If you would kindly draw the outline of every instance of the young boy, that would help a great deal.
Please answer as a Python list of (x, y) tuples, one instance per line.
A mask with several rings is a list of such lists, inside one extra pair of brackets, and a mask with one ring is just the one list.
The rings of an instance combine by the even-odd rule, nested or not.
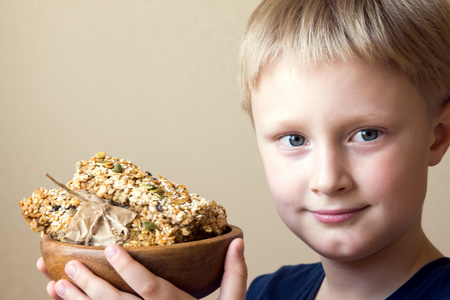
[[(266, 0), (261, 3), (252, 15), (241, 46), (240, 73), (244, 107), (252, 118), (270, 189), (281, 218), (294, 233), (320, 255), (321, 263), (283, 267), (275, 273), (259, 277), (251, 284), (246, 297), (254, 299), (450, 299), (450, 261), (429, 242), (421, 228), (421, 214), (426, 191), (428, 167), (438, 164), (450, 144), (450, 55), (450, 5), (448, 1), (396, 0)], [(191, 298), (163, 280), (154, 276), (131, 259), (119, 246), (106, 247), (105, 255), (126, 281), (145, 299), (187, 299)], [(116, 290), (90, 273), (83, 265), (75, 261), (66, 265), (66, 271), (87, 295), (78, 290), (66, 280), (48, 284), (48, 293), (56, 299), (136, 299)], [(235, 240), (228, 250), (220, 299), (244, 299), (246, 287), (246, 273), (242, 240)], [(37, 267), (45, 273), (45, 267), (40, 259)]]
[(252, 118), (270, 189), (278, 212), (285, 223), (295, 234), (320, 255), (321, 264), (286, 266), (271, 274), (256, 278), (247, 292), (247, 299), (450, 299), (450, 261), (429, 242), (421, 227), (421, 213), (426, 192), (428, 167), (439, 163), (450, 143), (450, 59), (450, 5), (449, 1), (389, 0), (368, 1), (336, 0), (268, 0), (262, 2), (253, 14), (243, 40), (240, 63), (244, 106)]

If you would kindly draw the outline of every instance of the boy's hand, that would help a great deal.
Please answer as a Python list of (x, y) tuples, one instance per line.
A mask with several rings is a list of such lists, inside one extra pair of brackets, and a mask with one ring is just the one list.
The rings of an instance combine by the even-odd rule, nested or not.
[[(129, 285), (134, 290), (144, 299), (193, 299), (190, 295), (177, 288), (167, 281), (154, 275), (141, 265), (132, 259), (125, 250), (116, 245), (112, 245), (105, 248), (105, 255), (109, 262)], [(65, 270), (68, 275), (84, 292), (79, 290), (67, 280), (61, 280), (57, 282), (52, 281), (48, 284), (47, 289), (48, 294), (54, 299), (127, 299), (139, 299), (133, 295), (119, 291), (105, 281), (97, 277), (78, 261), (71, 261), (66, 265)], [(225, 264), (225, 272), (222, 280), (221, 291), (219, 299), (223, 300), (232, 299), (244, 299), (246, 290), (247, 270), (243, 254), (244, 246), (242, 239), (236, 239), (230, 245), (227, 252)], [(37, 263), (38, 269), (45, 275), (50, 278), (41, 257)]]

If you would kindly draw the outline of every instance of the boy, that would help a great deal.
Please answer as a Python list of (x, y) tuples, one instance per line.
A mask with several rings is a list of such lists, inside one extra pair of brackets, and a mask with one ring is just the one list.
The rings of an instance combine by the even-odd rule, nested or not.
[(321, 264), (282, 267), (275, 273), (257, 278), (251, 285), (247, 294), (249, 299), (450, 299), (450, 261), (429, 242), (422, 230), (421, 217), (427, 182), (427, 169), (440, 161), (449, 146), (450, 134), (450, 31), (450, 3), (446, 1), (391, 0), (367, 1), (290, 1), (263, 1), (252, 15), (241, 49), (241, 80), (245, 109), (251, 114), (270, 189), (279, 215), (294, 233), (321, 256)]
[[(450, 299), (450, 261), (428, 241), (421, 228), (421, 214), (426, 191), (428, 167), (439, 163), (450, 144), (450, 56), (450, 5), (448, 1), (390, 0), (367, 1), (345, 0), (268, 0), (262, 2), (252, 15), (241, 46), (240, 73), (244, 107), (252, 118), (269, 185), (278, 213), (289, 228), (321, 256), (321, 263), (284, 267), (272, 274), (261, 276), (252, 283), (247, 293), (249, 299)], [(127, 282), (145, 299), (186, 299), (190, 297), (136, 264), (121, 248), (114, 245), (105, 249), (105, 255)], [(55, 299), (131, 299), (94, 276), (78, 262), (70, 262), (65, 270), (89, 296), (83, 294), (67, 281), (48, 284), (48, 292)], [(246, 275), (242, 240), (235, 240), (228, 250), (220, 299), (244, 299)], [(37, 267), (45, 273), (45, 267), (40, 259)]]

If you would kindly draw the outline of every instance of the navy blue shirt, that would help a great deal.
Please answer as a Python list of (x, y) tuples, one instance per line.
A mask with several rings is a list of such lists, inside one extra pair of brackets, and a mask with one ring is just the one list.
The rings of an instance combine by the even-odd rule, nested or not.
[[(313, 300), (325, 276), (321, 262), (315, 264), (306, 264), (294, 266), (284, 266), (274, 273), (260, 276), (255, 279), (251, 284), (247, 292), (246, 299), (249, 300), (262, 299), (273, 300), (277, 299), (290, 300), (300, 299), (305, 300)], [(422, 268), (393, 294), (387, 298), (387, 300), (414, 299), (450, 299), (450, 258), (440, 258), (426, 265)]]

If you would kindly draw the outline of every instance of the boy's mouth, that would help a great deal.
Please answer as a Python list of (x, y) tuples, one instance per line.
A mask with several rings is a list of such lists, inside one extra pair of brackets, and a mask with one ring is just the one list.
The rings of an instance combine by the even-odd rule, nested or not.
[(347, 221), (355, 217), (365, 210), (365, 209), (369, 207), (370, 206), (363, 206), (365, 207), (350, 209), (342, 209), (324, 210), (308, 211), (311, 212), (315, 219), (322, 223), (332, 224), (333, 223), (339, 223)]

